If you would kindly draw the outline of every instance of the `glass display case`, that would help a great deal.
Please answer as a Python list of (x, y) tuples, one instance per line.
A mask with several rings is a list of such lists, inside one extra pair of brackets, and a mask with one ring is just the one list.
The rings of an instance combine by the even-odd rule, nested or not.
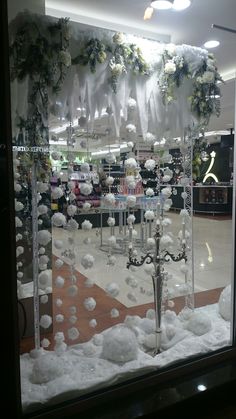
[[(194, 217), (194, 190), (192, 157), (194, 142), (206, 128), (210, 117), (219, 110), (214, 98), (220, 78), (214, 61), (206, 50), (186, 45), (161, 44), (150, 40), (51, 17), (23, 12), (9, 26), (10, 55), (12, 140), (10, 146), (11, 163), (13, 171), (11, 204), (16, 209), (10, 220), (15, 223), (15, 287), (20, 336), (18, 348), (20, 364), (20, 409), (23, 416), (43, 415), (66, 402), (77, 402), (99, 394), (115, 390), (115, 386), (128, 385), (130, 389), (150, 374), (154, 377), (205, 357), (233, 346), (232, 290), (233, 252), (232, 222), (210, 221)], [(216, 205), (229, 204), (228, 188), (207, 186), (199, 190), (199, 204)], [(94, 136), (102, 138), (104, 149), (92, 155)], [(57, 164), (62, 154), (62, 138), (68, 164), (63, 170)], [(76, 148), (84, 148), (86, 143), (86, 151), (81, 163), (75, 164)], [(214, 82), (199, 83), (198, 77), (204, 77), (206, 72), (211, 72)], [(172, 210), (178, 187), (181, 206), (178, 212)], [(177, 163), (169, 152), (174, 146), (180, 150)], [(138, 150), (143, 142), (149, 153), (144, 156)], [(177, 70), (180, 75), (178, 80), (173, 76)]]

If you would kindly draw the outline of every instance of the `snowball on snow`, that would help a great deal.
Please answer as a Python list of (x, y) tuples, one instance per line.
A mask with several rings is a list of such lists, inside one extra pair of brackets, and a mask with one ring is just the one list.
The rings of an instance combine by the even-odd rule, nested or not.
[(229, 285), (225, 288), (224, 288), (220, 295), (219, 302), (218, 301), (219, 312), (220, 314), (225, 320), (230, 321), (231, 319), (231, 285)]
[(62, 376), (64, 372), (64, 368), (63, 363), (65, 362), (61, 360), (56, 357), (52, 354), (48, 353), (35, 360), (35, 361), (33, 365), (31, 377), (31, 382), (35, 384), (40, 384), (47, 383), (53, 380), (58, 377)]
[(101, 357), (107, 360), (118, 363), (123, 363), (137, 359), (138, 351), (138, 346), (136, 338), (134, 332), (127, 327), (122, 325), (122, 326), (119, 325), (114, 327), (104, 334), (103, 347)]
[(209, 317), (206, 313), (195, 312), (194, 314), (193, 312), (187, 324), (187, 329), (197, 335), (200, 336), (208, 332), (212, 329), (211, 319)]

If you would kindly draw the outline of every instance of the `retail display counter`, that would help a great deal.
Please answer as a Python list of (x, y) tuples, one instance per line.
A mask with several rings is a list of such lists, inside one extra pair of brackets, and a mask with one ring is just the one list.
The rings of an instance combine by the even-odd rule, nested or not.
[[(232, 212), (232, 185), (197, 185), (193, 187), (193, 211), (196, 212), (209, 213), (216, 214), (214, 213), (231, 214)], [(183, 191), (183, 187), (179, 186), (176, 186), (176, 195), (173, 194), (172, 197), (173, 204), (172, 208), (177, 209), (183, 208), (183, 199), (181, 198), (181, 194)]]

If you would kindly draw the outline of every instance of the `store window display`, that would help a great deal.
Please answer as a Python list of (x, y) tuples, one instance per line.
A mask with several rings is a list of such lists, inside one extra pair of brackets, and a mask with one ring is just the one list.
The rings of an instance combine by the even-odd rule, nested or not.
[[(230, 344), (230, 317), (227, 309), (230, 305), (230, 275), (225, 280), (226, 289), (218, 290), (216, 299), (203, 304), (199, 296), (201, 279), (196, 280), (192, 235), (193, 195), (193, 165), (192, 156), (195, 142), (205, 130), (212, 114), (219, 114), (218, 83), (221, 79), (213, 56), (205, 50), (185, 45), (166, 45), (124, 34), (70, 23), (67, 19), (56, 19), (28, 14), (23, 14), (16, 19), (11, 41), (12, 98), (15, 104), (13, 118), (16, 229), (19, 242), (16, 246), (19, 294), (24, 280), (21, 257), (24, 252), (23, 235), (30, 231), (32, 238), (32, 275), (30, 279), (34, 304), (31, 316), (33, 323), (32, 339), (22, 341), (22, 404), (25, 412), (40, 408), (57, 400), (63, 401), (166, 366), (184, 359), (218, 349)], [(53, 182), (50, 158), (50, 140), (59, 131), (67, 154), (67, 181)], [(105, 158), (95, 157), (90, 150), (89, 135), (102, 127), (105, 133)], [(222, 203), (223, 193), (212, 188), (204, 196), (205, 203)], [(83, 135), (87, 140), (82, 162), (75, 165), (77, 141)], [(32, 216), (24, 216), (25, 204), (20, 194), (22, 187), (26, 188)], [(182, 202), (179, 213), (171, 211), (177, 191)], [(32, 62), (30, 51), (40, 45), (41, 49), (37, 62)], [(45, 312), (40, 309), (48, 302), (48, 294), (52, 295), (52, 306)], [(25, 109), (19, 93), (22, 83), (28, 91), (24, 97)], [(22, 172), (24, 168), (31, 176), (28, 184)], [(92, 157), (100, 168), (93, 171)], [(127, 148), (127, 153), (122, 155), (122, 145)], [(53, 159), (59, 158), (54, 149)]]

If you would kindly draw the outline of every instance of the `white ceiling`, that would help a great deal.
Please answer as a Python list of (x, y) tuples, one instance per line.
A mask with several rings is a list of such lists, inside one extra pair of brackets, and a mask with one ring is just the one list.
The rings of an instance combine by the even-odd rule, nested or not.
[(236, 65), (236, 34), (226, 32), (210, 28), (213, 23), (231, 28), (236, 29), (236, 0), (192, 0), (192, 6), (182, 12), (168, 11), (159, 11), (155, 10), (152, 19), (148, 21), (143, 21), (143, 14), (146, 7), (150, 4), (150, 0), (46, 0), (46, 5), (47, 13), (56, 16), (67, 16), (74, 20), (79, 20), (85, 23), (90, 23), (99, 26), (111, 28), (117, 30), (121, 28), (128, 28), (130, 32), (141, 33), (145, 36), (152, 37), (158, 39), (158, 34), (169, 35), (171, 42), (178, 44), (186, 43), (200, 47), (209, 39), (216, 39), (220, 41), (220, 46), (213, 50), (218, 63), (219, 70), (224, 76), (230, 73), (227, 84), (222, 86), (222, 113), (219, 119), (213, 118), (210, 125), (210, 129), (226, 129), (234, 126), (234, 104), (235, 100), (234, 89), (234, 82), (232, 82), (232, 72), (235, 77)]

